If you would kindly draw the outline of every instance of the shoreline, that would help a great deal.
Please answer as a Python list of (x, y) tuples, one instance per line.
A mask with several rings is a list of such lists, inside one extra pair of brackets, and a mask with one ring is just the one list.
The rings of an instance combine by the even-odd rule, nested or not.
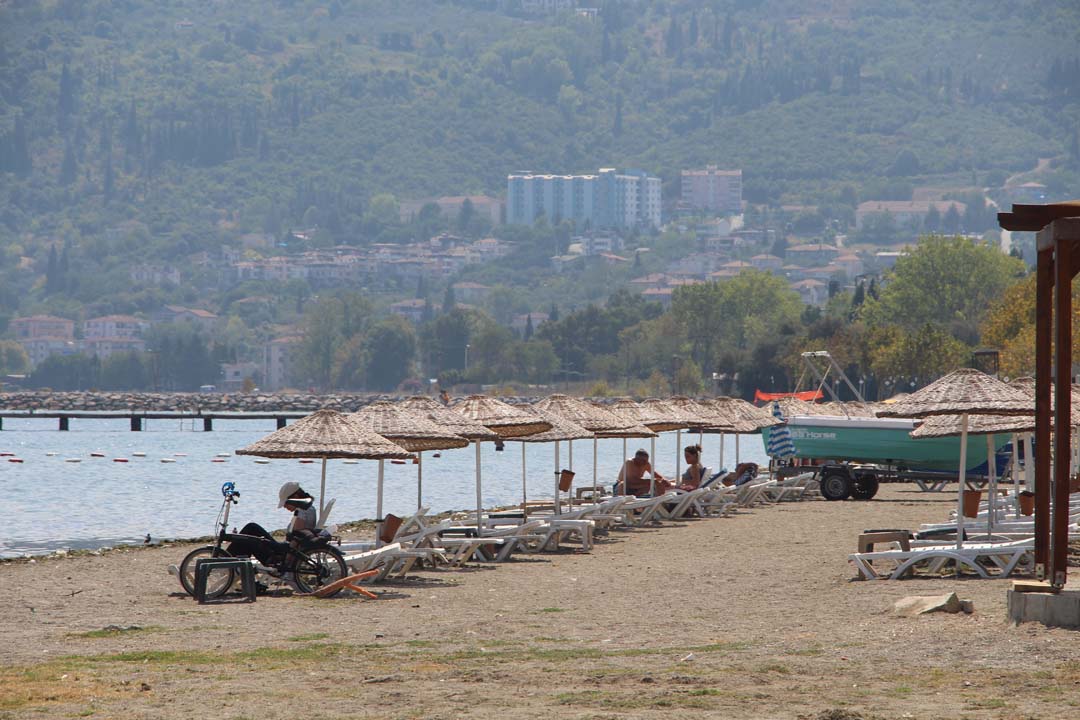
[[(1075, 659), (1075, 633), (1033, 625), (1014, 627), (1005, 622), (1007, 581), (928, 576), (902, 581), (857, 581), (847, 559), (864, 527), (908, 527), (945, 518), (955, 503), (955, 493), (927, 493), (892, 484), (871, 501), (782, 503), (719, 518), (666, 522), (660, 527), (613, 531), (590, 551), (515, 556), (509, 563), (412, 572), (407, 578), (373, 586), (377, 601), (344, 595), (325, 601), (274, 593), (251, 604), (195, 604), (164, 569), (191, 549), (183, 544), (0, 565), (0, 602), (4, 607), (0, 702), (11, 719), (95, 714), (110, 717), (170, 718), (196, 716), (210, 706), (228, 707), (228, 717), (290, 718), (296, 702), (317, 703), (325, 718), (352, 717), (362, 705), (375, 717), (503, 718), (509, 705), (520, 718), (549, 717), (554, 706), (566, 717), (684, 717), (878, 720), (905, 717), (1044, 718), (1080, 701), (1080, 666)], [(951, 592), (974, 601), (975, 613), (899, 618), (890, 609), (899, 597)]]

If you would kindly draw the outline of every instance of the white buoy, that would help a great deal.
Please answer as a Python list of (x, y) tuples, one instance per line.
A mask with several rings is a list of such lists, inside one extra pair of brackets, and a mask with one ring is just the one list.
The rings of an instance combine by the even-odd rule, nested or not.
[(82, 459), (78, 458), (67, 458), (69, 459), (65, 459), (65, 462), (70, 463), (80, 463)]
[(162, 463), (175, 463), (176, 461), (175, 459), (171, 458), (163, 458), (159, 461)]
[(228, 458), (226, 457), (231, 457), (232, 453), (226, 452), (218, 452), (220, 453), (216, 453), (215, 457), (223, 457)]
[(57, 455), (59, 453), (53, 452), (47, 452), (46, 455), (48, 457), (53, 457)]
[(254, 460), (255, 464), (269, 464), (270, 460), (266, 459), (259, 458)]
[(176, 457), (187, 457), (187, 453), (177, 452), (173, 454)]
[(146, 452), (133, 452), (132, 455), (133, 457), (137, 457), (141, 458), (146, 456)]

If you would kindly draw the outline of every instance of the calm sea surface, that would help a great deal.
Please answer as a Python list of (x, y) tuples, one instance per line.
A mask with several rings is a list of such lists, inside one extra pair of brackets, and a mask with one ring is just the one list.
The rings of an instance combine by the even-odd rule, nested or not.
[[(242, 494), (241, 503), (233, 508), (231, 526), (254, 521), (272, 529), (285, 526), (290, 517), (277, 507), (277, 489), (285, 480), (297, 480), (317, 498), (321, 465), (281, 459), (258, 465), (253, 458), (236, 456), (232, 452), (274, 431), (273, 421), (216, 421), (214, 432), (193, 431), (191, 421), (166, 420), (148, 421), (143, 432), (130, 432), (127, 419), (71, 420), (70, 432), (58, 432), (56, 419), (5, 419), (0, 436), (0, 452), (12, 452), (22, 463), (0, 459), (0, 557), (47, 553), (59, 549), (97, 548), (126, 543), (141, 543), (148, 533), (154, 540), (210, 535), (221, 500), (221, 483), (233, 480)], [(424, 503), (434, 512), (472, 508), (475, 504), (474, 448), (424, 454)], [(342, 522), (375, 517), (377, 462), (364, 460), (355, 465), (330, 460), (327, 470), (327, 497), (337, 498), (330, 521)], [(500, 453), (489, 443), (481, 444), (484, 507), (516, 503), (521, 499), (521, 443), (508, 442)], [(417, 507), (416, 465), (385, 463), (384, 512), (407, 515)], [(529, 499), (551, 498), (554, 491), (554, 444), (525, 443)], [(614, 483), (623, 455), (623, 441), (611, 439), (598, 442), (598, 471), (601, 482)], [(592, 441), (574, 441), (573, 468), (578, 474), (575, 485), (592, 484)], [(676, 433), (665, 433), (656, 439), (657, 469), (667, 477), (675, 471)], [(760, 436), (741, 436), (740, 458), (766, 464)], [(715, 470), (719, 460), (719, 436), (704, 435), (704, 463)], [(735, 436), (725, 436), (725, 465), (734, 467)], [(628, 454), (638, 447), (649, 448), (649, 440), (627, 440)], [(570, 467), (566, 443), (560, 449), (561, 467)], [(683, 445), (697, 439), (683, 434)], [(113, 458), (128, 458), (128, 463), (113, 462)]]

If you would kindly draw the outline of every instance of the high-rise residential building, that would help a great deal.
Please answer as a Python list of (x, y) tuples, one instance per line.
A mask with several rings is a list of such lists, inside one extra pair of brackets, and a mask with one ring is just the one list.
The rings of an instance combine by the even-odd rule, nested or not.
[(683, 170), (681, 180), (681, 196), (682, 204), (691, 208), (711, 212), (738, 214), (742, 212), (742, 170), (721, 170), (715, 165), (709, 165), (703, 170)]
[(530, 224), (543, 215), (552, 225), (571, 219), (580, 230), (587, 227), (630, 229), (636, 227), (658, 227), (661, 223), (661, 180), (638, 170), (619, 171), (612, 168), (601, 168), (596, 175), (549, 175), (526, 172), (507, 175), (507, 224)]

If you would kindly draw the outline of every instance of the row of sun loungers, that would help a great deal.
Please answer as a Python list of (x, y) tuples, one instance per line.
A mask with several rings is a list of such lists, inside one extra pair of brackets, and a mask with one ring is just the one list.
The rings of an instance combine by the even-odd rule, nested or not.
[(378, 582), (394, 576), (403, 576), (419, 565), (457, 567), (471, 561), (502, 562), (516, 554), (555, 551), (568, 545), (586, 551), (593, 549), (597, 534), (621, 528), (643, 527), (690, 517), (701, 518), (727, 516), (744, 509), (775, 502), (805, 500), (816, 496), (816, 484), (811, 473), (780, 481), (759, 481), (732, 488), (717, 483), (689, 491), (675, 490), (656, 497), (613, 496), (600, 498), (587, 504), (568, 508), (557, 514), (547, 510), (530, 510), (526, 518), (521, 512), (485, 513), (481, 518), (479, 532), (475, 513), (453, 519), (429, 520), (426, 508), (403, 520), (389, 541), (379, 547), (373, 542), (341, 543), (340, 548), (351, 573), (379, 570), (368, 582)]

